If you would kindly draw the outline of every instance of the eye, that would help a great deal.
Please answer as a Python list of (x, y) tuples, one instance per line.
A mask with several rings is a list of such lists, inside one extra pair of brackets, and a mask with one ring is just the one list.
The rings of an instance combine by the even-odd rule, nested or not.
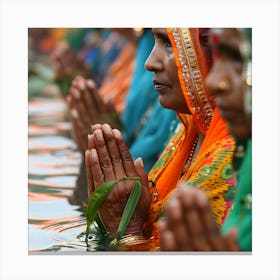
[(168, 48), (172, 48), (172, 45), (168, 37), (161, 37), (160, 40), (163, 46), (168, 49)]
[(172, 48), (172, 45), (170, 41), (166, 42), (165, 41), (165, 46), (168, 48)]
[(165, 42), (165, 46), (169, 51), (171, 49), (172, 51), (172, 46), (170, 40), (169, 42)]
[(161, 38), (160, 41), (161, 39), (161, 43), (166, 52), (169, 54), (173, 53), (173, 50), (172, 45), (169, 39), (170, 38)]
[(233, 61), (233, 66), (235, 71), (238, 75), (242, 75), (244, 69), (243, 64), (242, 62), (238, 61)]
[(155, 39), (161, 47), (165, 49), (168, 53), (173, 52), (172, 45), (169, 39), (169, 38), (165, 32), (158, 31), (160, 32), (154, 32), (155, 38)]
[(201, 28), (199, 31), (199, 35), (200, 43), (203, 45), (208, 47), (209, 45), (209, 29), (205, 28)]

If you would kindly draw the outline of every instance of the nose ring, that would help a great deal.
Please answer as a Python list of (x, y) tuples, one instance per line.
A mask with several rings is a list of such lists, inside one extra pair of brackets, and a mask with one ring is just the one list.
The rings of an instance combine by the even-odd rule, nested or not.
[(228, 87), (227, 83), (224, 81), (220, 81), (217, 86), (219, 90), (226, 90)]

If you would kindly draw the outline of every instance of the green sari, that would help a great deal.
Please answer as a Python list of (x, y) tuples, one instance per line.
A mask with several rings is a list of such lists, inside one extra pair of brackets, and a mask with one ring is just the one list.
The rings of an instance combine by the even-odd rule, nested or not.
[(245, 153), (238, 172), (238, 186), (236, 195), (234, 199), (233, 207), (225, 222), (222, 227), (222, 231), (225, 235), (231, 227), (238, 227), (238, 243), (241, 251), (252, 251), (252, 141), (253, 140), (249, 139), (246, 144), (246, 148)]

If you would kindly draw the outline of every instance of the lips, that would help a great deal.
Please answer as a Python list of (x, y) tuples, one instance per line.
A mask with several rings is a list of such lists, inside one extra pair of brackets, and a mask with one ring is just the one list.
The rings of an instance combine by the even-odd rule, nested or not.
[(163, 82), (157, 80), (153, 80), (154, 86), (155, 86), (155, 90), (160, 92), (168, 88), (169, 88), (171, 87), (167, 84)]
[(221, 117), (227, 121), (232, 122), (237, 122), (239, 121), (241, 116), (242, 116), (242, 112), (241, 112), (237, 110), (231, 109), (232, 108), (219, 107)]

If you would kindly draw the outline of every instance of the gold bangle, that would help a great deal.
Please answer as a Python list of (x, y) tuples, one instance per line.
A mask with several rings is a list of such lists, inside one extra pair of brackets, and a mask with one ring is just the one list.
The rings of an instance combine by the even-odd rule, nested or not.
[(110, 242), (110, 247), (112, 247), (119, 250), (129, 250), (133, 247), (138, 245), (145, 244), (149, 243), (149, 240), (147, 239), (142, 235), (126, 234), (128, 235), (124, 235), (120, 240), (114, 239)]

